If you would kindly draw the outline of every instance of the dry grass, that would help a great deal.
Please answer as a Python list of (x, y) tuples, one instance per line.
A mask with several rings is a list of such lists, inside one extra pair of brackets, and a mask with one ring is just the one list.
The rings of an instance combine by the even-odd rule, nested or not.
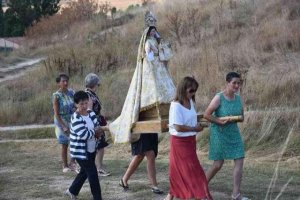
[[(127, 6), (133, 5), (140, 4), (143, 2), (140, 0), (109, 0), (110, 4), (118, 9), (126, 10), (125, 9), (129, 7)], [(68, 4), (62, 0), (61, 3), (62, 7), (66, 7)], [(94, 2), (102, 2), (104, 1), (98, 0), (94, 0)]]
[[(296, 11), (300, 9), (300, 3), (296, 1), (280, 1), (276, 0), (270, 1), (219, 1), (189, 1), (182, 5), (178, 1), (167, 2), (159, 11), (159, 26), (175, 43), (177, 53), (170, 64), (171, 71), (177, 81), (185, 75), (194, 75), (200, 82), (202, 87), (198, 97), (205, 107), (214, 93), (222, 88), (225, 73), (232, 70), (241, 72), (244, 79), (243, 94), (246, 104), (252, 108), (261, 108), (277, 106), (299, 106), (300, 96), (298, 90), (300, 77), (299, 70), (299, 44), (300, 40), (299, 33), (300, 16)], [(194, 32), (198, 32), (199, 40)]]
[(141, 4), (141, 0), (111, 0), (110, 2), (112, 6), (115, 6), (116, 8), (126, 10), (124, 9), (128, 8), (128, 6), (132, 5)]
[(48, 139), (52, 138), (52, 139), (56, 138), (54, 128), (40, 128), (36, 129), (31, 129), (23, 130), (15, 131), (17, 130), (5, 131), (0, 131), (0, 141), (7, 140), (18, 140), (37, 139)]
[[(296, 156), (300, 154), (299, 148), (298, 147), (300, 143), (300, 139), (299, 135), (300, 131), (299, 118), (299, 108), (291, 110), (277, 108), (277, 109), (266, 111), (253, 111), (246, 113), (245, 122), (241, 124), (241, 130), (244, 136), (245, 143), (249, 153), (251, 152), (255, 155), (259, 153), (261, 155), (266, 155), (271, 154), (278, 151), (278, 148), (284, 146), (286, 147), (284, 155), (287, 159)], [(290, 132), (290, 139), (286, 145), (285, 142), (288, 137)]]

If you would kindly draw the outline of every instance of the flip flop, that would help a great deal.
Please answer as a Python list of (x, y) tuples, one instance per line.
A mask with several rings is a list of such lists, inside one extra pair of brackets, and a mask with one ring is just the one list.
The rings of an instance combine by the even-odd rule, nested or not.
[(246, 197), (241, 196), (241, 195), (239, 192), (236, 196), (232, 195), (232, 200), (239, 200), (237, 199), (244, 200), (252, 200)]
[(124, 191), (127, 191), (129, 188), (129, 186), (124, 184), (123, 180), (121, 179), (120, 178), (119, 186), (123, 187)]
[(153, 193), (158, 194), (163, 194), (164, 192), (160, 189), (157, 187), (152, 187), (151, 190)]

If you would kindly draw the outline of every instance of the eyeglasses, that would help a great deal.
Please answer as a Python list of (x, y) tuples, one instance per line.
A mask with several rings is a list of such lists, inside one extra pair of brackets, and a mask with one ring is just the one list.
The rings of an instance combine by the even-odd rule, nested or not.
[(198, 90), (194, 89), (192, 89), (188, 90), (189, 94), (190, 92), (191, 94), (196, 92)]

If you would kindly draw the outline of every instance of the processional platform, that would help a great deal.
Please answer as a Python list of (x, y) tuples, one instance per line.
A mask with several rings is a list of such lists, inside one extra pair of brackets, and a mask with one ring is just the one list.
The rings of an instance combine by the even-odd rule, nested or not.
[[(152, 108), (145, 111), (140, 112), (139, 116), (139, 120), (135, 123), (133, 125), (132, 130), (132, 134), (142, 134), (155, 133), (159, 133), (168, 132), (169, 130), (168, 123), (169, 125), (169, 112), (170, 104), (159, 104)], [(207, 127), (208, 125), (208, 121), (203, 118), (203, 114), (198, 114), (197, 117), (197, 121), (202, 125), (200, 126)]]

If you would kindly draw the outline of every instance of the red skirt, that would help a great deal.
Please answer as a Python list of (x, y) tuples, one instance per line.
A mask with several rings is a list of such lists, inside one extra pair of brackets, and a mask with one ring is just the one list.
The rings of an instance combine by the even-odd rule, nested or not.
[(170, 160), (169, 169), (170, 189), (169, 193), (173, 196), (177, 198), (184, 199), (192, 199), (190, 198), (204, 199), (206, 198), (212, 200), (208, 187), (208, 183), (204, 172), (201, 166), (196, 153), (196, 136), (183, 137), (179, 137), (171, 135), (170, 140), (170, 152), (169, 156)]

